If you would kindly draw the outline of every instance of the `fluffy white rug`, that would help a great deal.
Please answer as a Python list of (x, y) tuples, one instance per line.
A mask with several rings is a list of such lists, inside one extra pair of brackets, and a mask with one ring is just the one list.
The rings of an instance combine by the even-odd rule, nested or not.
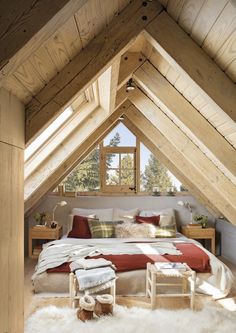
[(120, 306), (116, 306), (113, 316), (109, 316), (94, 320), (84, 323), (78, 320), (76, 316), (76, 310), (69, 308), (59, 308), (54, 306), (51, 306), (40, 309), (27, 320), (25, 327), (25, 333), (114, 333), (152, 333), (154, 332), (161, 333), (231, 333), (236, 332), (236, 314), (227, 311), (223, 309), (219, 309), (214, 307), (207, 307), (203, 310), (198, 312), (194, 312), (188, 309), (184, 310), (171, 311), (162, 309), (153, 311), (140, 308), (128, 308)]

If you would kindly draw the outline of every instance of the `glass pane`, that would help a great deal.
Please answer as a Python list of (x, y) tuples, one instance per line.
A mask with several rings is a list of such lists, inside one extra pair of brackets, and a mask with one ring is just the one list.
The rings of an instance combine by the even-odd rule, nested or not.
[(155, 192), (166, 192), (168, 189), (173, 188), (175, 192), (180, 190), (181, 184), (177, 178), (161, 163), (155, 157), (142, 143), (140, 146), (140, 169), (141, 173), (140, 186), (141, 191), (153, 192), (155, 188)]
[(121, 185), (128, 185), (132, 187), (134, 187), (134, 170), (132, 169), (128, 169), (124, 170), (121, 170)]
[(107, 169), (106, 176), (106, 185), (119, 185), (119, 171), (118, 169), (114, 170), (109, 169), (108, 171)]
[(136, 146), (136, 138), (132, 132), (124, 125), (121, 123), (119, 123), (106, 137), (104, 140), (104, 146), (123, 146), (127, 147), (132, 146), (130, 147)]
[(130, 153), (125, 153), (127, 154), (121, 154), (121, 169), (127, 169), (125, 168), (132, 169), (134, 168), (134, 154)]
[(115, 154), (108, 153), (110, 154), (106, 154), (106, 164), (107, 168), (119, 168), (119, 154), (117, 154), (113, 153)]
[(98, 191), (100, 188), (100, 176), (99, 153), (99, 147), (97, 147), (69, 174), (64, 180), (63, 183), (67, 192), (73, 192), (94, 191)]

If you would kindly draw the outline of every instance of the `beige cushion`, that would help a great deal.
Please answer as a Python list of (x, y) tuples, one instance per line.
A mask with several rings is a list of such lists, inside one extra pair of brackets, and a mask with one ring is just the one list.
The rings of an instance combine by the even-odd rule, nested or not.
[(126, 210), (118, 208), (114, 208), (113, 219), (114, 221), (118, 221), (121, 220), (125, 222), (125, 223), (134, 222), (135, 222), (135, 216), (138, 215), (139, 211), (139, 209), (135, 208), (136, 209)]
[(117, 238), (155, 238), (156, 229), (154, 225), (145, 223), (146, 224), (127, 223), (123, 223), (125, 224), (116, 225), (115, 230), (115, 234)]

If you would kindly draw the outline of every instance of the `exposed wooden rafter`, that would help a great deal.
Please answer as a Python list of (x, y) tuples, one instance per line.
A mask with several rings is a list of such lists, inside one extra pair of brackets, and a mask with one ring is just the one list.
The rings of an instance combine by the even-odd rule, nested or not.
[(203, 150), (207, 151), (210, 158), (217, 159), (221, 164), (223, 171), (236, 185), (236, 157), (235, 150), (219, 132), (173, 87), (147, 60), (139, 69), (134, 72), (134, 78), (149, 97), (178, 125), (192, 137), (193, 141), (203, 148)]
[[(168, 168), (172, 173), (189, 191), (197, 200), (201, 203), (216, 217), (218, 217), (222, 215), (217, 208), (213, 206), (204, 193), (200, 191), (186, 175), (181, 168), (179, 170), (175, 163), (171, 158), (171, 156), (176, 156), (180, 155), (172, 144), (172, 154), (171, 151), (171, 144), (158, 130), (158, 138), (156, 135), (156, 130), (150, 122), (148, 124), (146, 119), (144, 119), (146, 122), (146, 129), (144, 132), (144, 127), (139, 123), (144, 121), (143, 120), (144, 116), (132, 105), (129, 109), (129, 115), (124, 114), (124, 125), (132, 131), (139, 139), (155, 156), (160, 162)], [(159, 146), (161, 142), (164, 144), (165, 141), (170, 150), (170, 154), (165, 155), (161, 150)], [(188, 161), (183, 159), (181, 155), (182, 164), (188, 165)]]
[(77, 134), (73, 133), (64, 144), (64, 150), (60, 148), (60, 152), (61, 160), (58, 160), (59, 155), (55, 152), (52, 156), (49, 157), (48, 163), (45, 163), (43, 170), (46, 170), (50, 165), (52, 170), (47, 170), (43, 178), (42, 173), (42, 169), (36, 170), (31, 178), (26, 182), (25, 187), (26, 192), (29, 191), (28, 195), (25, 201), (25, 213), (29, 211), (41, 198), (56, 187), (88, 154), (103, 138), (110, 131), (112, 126), (131, 104), (127, 101), (116, 110), (107, 118), (106, 114), (103, 109), (99, 109), (91, 116), (79, 126), (77, 130), (76, 129)]
[(162, 12), (158, 19), (154, 19), (146, 28), (144, 34), (147, 39), (158, 52), (174, 67), (181, 73), (197, 85), (204, 97), (216, 108), (224, 112), (234, 121), (236, 121), (236, 111), (235, 107), (236, 103), (236, 89), (234, 84), (217, 65), (180, 27), (166, 12)]
[(50, 37), (56, 31), (77, 11), (88, 1), (86, 0), (48, 0), (40, 1), (26, 0), (20, 3), (16, 1), (1, 1), (0, 6), (1, 19), (0, 30), (0, 42), (1, 46), (0, 61), (0, 83), (4, 78), (4, 77), (10, 74), (36, 50), (40, 47), (42, 43)]
[[(161, 111), (147, 96), (138, 89), (137, 89), (128, 96), (130, 100), (142, 113), (174, 146), (181, 154), (183, 157), (187, 159), (192, 166), (192, 169), (195, 170), (194, 177), (195, 184), (200, 190), (204, 190), (210, 201), (233, 223), (235, 223), (236, 213), (236, 205), (235, 201), (236, 193), (236, 187), (228, 179), (201, 151), (168, 117), (168, 116)], [(197, 176), (198, 174), (199, 180), (197, 181)]]
[(96, 37), (67, 65), (49, 82), (47, 86), (40, 91), (26, 107), (26, 142), (28, 143), (39, 133), (60, 113), (62, 108), (73, 99), (74, 96), (85, 89), (107, 69), (115, 58), (122, 55), (129, 47), (140, 33), (162, 10), (162, 6), (157, 1), (149, 2), (144, 2), (139, 0), (130, 3), (121, 13), (119, 16), (114, 18), (108, 26)]

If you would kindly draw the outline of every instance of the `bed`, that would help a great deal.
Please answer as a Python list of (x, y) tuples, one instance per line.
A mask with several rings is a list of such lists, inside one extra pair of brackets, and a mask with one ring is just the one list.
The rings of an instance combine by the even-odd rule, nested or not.
[[(229, 292), (233, 281), (233, 276), (229, 268), (208, 251), (197, 241), (189, 239), (177, 232), (174, 237), (163, 238), (138, 238), (134, 237), (124, 238), (69, 238), (65, 237), (59, 240), (50, 242), (45, 244), (32, 278), (35, 293), (68, 295), (69, 287), (69, 263), (79, 258), (98, 258), (102, 257), (113, 262), (117, 269), (116, 273), (118, 277), (117, 282), (117, 295), (145, 295), (145, 280), (146, 266), (147, 262), (158, 262), (162, 261), (181, 262), (187, 263), (191, 268), (197, 272), (197, 291), (203, 293), (210, 295), (216, 299), (226, 296)], [(86, 213), (79, 211), (79, 215)], [(130, 214), (126, 214), (125, 217), (130, 217)], [(78, 214), (78, 210), (74, 213)]]

